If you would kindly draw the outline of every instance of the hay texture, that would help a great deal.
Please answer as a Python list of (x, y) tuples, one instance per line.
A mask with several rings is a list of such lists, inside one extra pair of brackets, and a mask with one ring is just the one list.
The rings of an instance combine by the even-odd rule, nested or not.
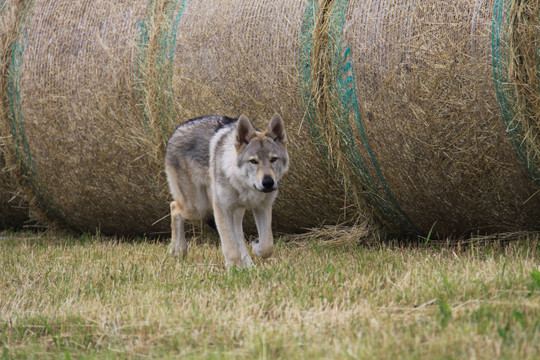
[(472, 232), (496, 232), (540, 229), (539, 159), (538, 154), (539, 107), (538, 68), (539, 7), (537, 1), (485, 1), (459, 0), (450, 2), (389, 0), (337, 1), (311, 2), (315, 10), (312, 38), (316, 44), (311, 51), (314, 68), (303, 77), (310, 85), (312, 109), (310, 117), (326, 140), (322, 144), (332, 151), (332, 162), (344, 175), (346, 181), (364, 207), (366, 201), (384, 224), (396, 234), (420, 234), (440, 237), (462, 235)]
[(8, 129), (6, 120), (8, 112), (6, 93), (6, 88), (11, 50), (16, 34), (16, 20), (19, 13), (24, 6), (24, 1), (7, 0), (0, 2), (0, 229), (5, 228), (19, 228), (24, 225), (28, 218), (28, 206), (25, 202), (18, 187), (18, 178), (13, 166), (8, 166), (10, 155), (9, 146), (11, 135)]
[[(17, 229), (22, 227), (28, 219), (28, 206), (21, 195), (17, 185), (17, 179), (13, 177), (11, 172), (6, 167), (5, 158), (0, 151), (0, 230), (8, 228), (13, 228)], [(1, 143), (0, 147), (4, 147)]]
[(495, 83), (503, 118), (512, 137), (513, 143), (518, 155), (533, 178), (537, 186), (540, 187), (540, 41), (540, 2), (528, 0), (507, 1), (497, 0), (495, 6), (492, 42)]

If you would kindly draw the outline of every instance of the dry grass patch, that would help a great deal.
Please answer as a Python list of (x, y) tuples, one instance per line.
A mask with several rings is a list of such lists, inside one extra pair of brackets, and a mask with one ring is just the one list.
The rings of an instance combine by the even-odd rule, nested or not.
[(213, 240), (196, 239), (185, 262), (180, 262), (167, 256), (167, 245), (143, 240), (127, 242), (91, 236), (77, 238), (3, 233), (0, 242), (0, 356), (22, 358), (213, 358), (345, 358), (358, 359), (385, 358), (535, 358), (539, 352), (540, 336), (540, 238), (531, 235), (512, 242), (479, 245), (473, 242), (463, 246), (344, 243), (330, 246), (320, 240), (307, 239), (302, 245), (287, 242), (283, 237), (272, 260), (257, 263), (257, 269), (226, 271), (220, 249)]

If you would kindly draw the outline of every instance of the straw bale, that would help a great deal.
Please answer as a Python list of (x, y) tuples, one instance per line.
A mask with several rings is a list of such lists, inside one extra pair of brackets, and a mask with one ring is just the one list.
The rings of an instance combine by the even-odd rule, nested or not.
[[(296, 232), (304, 228), (336, 223), (349, 219), (353, 213), (346, 208), (351, 203), (339, 182), (339, 177), (329, 173), (329, 163), (324, 155), (314, 146), (309, 126), (304, 121), (303, 99), (299, 91), (300, 86), (297, 65), (303, 19), (307, 4), (302, 1), (279, 0), (273, 1), (227, 0), (217, 2), (208, 0), (186, 1), (184, 11), (179, 21), (174, 48), (174, 62), (172, 66), (172, 92), (171, 111), (176, 119), (183, 121), (199, 115), (223, 114), (235, 117), (243, 113), (247, 114), (260, 129), (264, 128), (274, 113), (279, 112), (285, 120), (288, 133), (291, 162), (290, 170), (280, 185), (280, 193), (274, 207), (274, 225), (279, 231)], [(169, 124), (169, 132), (178, 123)]]
[(163, 181), (159, 181), (161, 165), (155, 160), (152, 140), (147, 136), (137, 91), (136, 63), (137, 41), (140, 34), (140, 24), (148, 9), (148, 1), (60, 0), (34, 0), (21, 17), (18, 40), (15, 45), (9, 80), (10, 111), (14, 147), (29, 191), (33, 194), (32, 205), (50, 219), (59, 220), (70, 228), (86, 231), (100, 230), (106, 233), (127, 234), (139, 234), (153, 232), (152, 224), (168, 211)]
[(7, 110), (5, 94), (6, 82), (9, 67), (10, 51), (16, 32), (16, 20), (19, 13), (24, 6), (25, 1), (15, 0), (6, 0), (1, 2), (0, 7), (0, 229), (8, 227), (13, 228), (21, 227), (28, 219), (28, 214), (27, 205), (21, 196), (18, 187), (17, 177), (12, 166), (8, 166), (8, 160), (12, 155), (9, 150), (10, 133), (7, 129)]
[[(326, 20), (320, 21), (327, 35), (322, 45), (320, 71), (325, 73), (326, 98), (322, 100), (327, 108), (324, 112), (335, 116), (321, 116), (317, 119), (327, 133), (327, 143), (338, 155), (333, 160), (359, 198), (367, 199), (382, 221), (396, 233), (429, 234), (440, 237), (477, 232), (540, 230), (540, 196), (537, 179), (516, 153), (507, 127), (503, 121), (496, 91), (492, 58), (492, 25), (494, 14), (494, 1), (458, 0), (452, 2), (399, 0), (325, 1), (319, 11)], [(528, 104), (519, 113), (524, 128), (527, 158), (538, 169), (538, 99), (538, 32), (538, 5), (529, 12), (530, 23), (522, 26), (524, 16), (515, 15), (509, 25), (515, 32), (510, 43), (505, 38), (496, 43), (514, 48), (514, 65), (508, 66), (520, 99), (516, 102)], [(516, 0), (508, 3), (522, 6), (524, 2)], [(525, 28), (529, 35), (522, 35)]]

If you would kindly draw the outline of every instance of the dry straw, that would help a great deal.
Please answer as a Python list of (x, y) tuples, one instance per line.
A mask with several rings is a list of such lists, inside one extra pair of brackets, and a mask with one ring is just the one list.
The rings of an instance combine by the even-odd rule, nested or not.
[(494, 49), (494, 64), (496, 71), (499, 101), (503, 110), (503, 118), (513, 138), (515, 147), (524, 164), (536, 181), (537, 186), (540, 186), (540, 79), (539, 75), (540, 67), (540, 3), (536, 1), (530, 1), (520, 0), (511, 2), (497, 1), (495, 10), (496, 16), (494, 26), (494, 32), (501, 41)]
[[(538, 171), (538, 162), (534, 150), (538, 145), (537, 128), (538, 104), (538, 61), (537, 42), (538, 18), (538, 4), (523, 6), (522, 1), (504, 1), (504, 15), (511, 18), (505, 31), (511, 35), (500, 38), (493, 35), (495, 1), (462, 0), (443, 5), (438, 1), (411, 1), (395, 0), (347, 1), (319, 1), (317, 11), (323, 19), (313, 32), (325, 34), (315, 65), (310, 79), (315, 99), (320, 99), (312, 118), (319, 128), (335, 167), (341, 170), (346, 182), (359, 199), (366, 199), (380, 219), (396, 234), (420, 234), (440, 237), (477, 232), (532, 230), (540, 228), (540, 197), (535, 177), (516, 153), (501, 114), (496, 88), (491, 54), (493, 43), (513, 48), (513, 61), (520, 70), (507, 69), (518, 94), (516, 104), (528, 104), (515, 110), (524, 135), (526, 162)], [(519, 15), (524, 12), (513, 8), (518, 5), (527, 8), (529, 16)], [(522, 31), (527, 28), (528, 36), (515, 35), (512, 31)]]
[[(6, 167), (5, 159), (0, 152), (0, 230), (7, 228), (19, 228), (23, 226), (28, 219), (28, 206), (22, 199), (18, 190), (16, 178), (13, 178), (12, 174)], [(0, 143), (1, 151), (3, 150), (4, 145)]]

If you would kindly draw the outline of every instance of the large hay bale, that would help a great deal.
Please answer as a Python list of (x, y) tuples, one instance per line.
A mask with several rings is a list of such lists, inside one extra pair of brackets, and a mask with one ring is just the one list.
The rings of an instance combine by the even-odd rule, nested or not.
[[(225, 114), (237, 116), (244, 112), (255, 121), (256, 126), (263, 128), (275, 112), (280, 113), (285, 121), (288, 133), (291, 162), (290, 170), (280, 185), (281, 191), (274, 208), (274, 223), (280, 231), (294, 231), (327, 223), (331, 224), (348, 219), (352, 212), (347, 211), (348, 200), (334, 175), (328, 173), (328, 160), (313, 144), (309, 128), (304, 121), (303, 99), (300, 95), (297, 63), (300, 43), (303, 17), (306, 10), (306, 3), (302, 1), (279, 0), (273, 1), (229, 0), (217, 2), (209, 0), (185, 1), (185, 8), (179, 22), (174, 35), (175, 43), (170, 44), (174, 52), (171, 69), (172, 85), (170, 107), (175, 119), (186, 119), (203, 114)], [(166, 132), (172, 131), (170, 125)]]
[(284, 182), (274, 213), (274, 224), (277, 231), (294, 231), (344, 219), (346, 200), (338, 184), (327, 172), (327, 165), (310, 142), (309, 130), (303, 123), (302, 98), (298, 95), (297, 56), (304, 6), (301, 2), (201, 1), (175, 1), (33, 0), (20, 18), (19, 36), (13, 48), (12, 67), (9, 78), (10, 124), (14, 147), (35, 208), (42, 210), (42, 216), (59, 221), (74, 229), (120, 234), (136, 234), (169, 231), (169, 221), (154, 223), (168, 214), (168, 191), (163, 174), (163, 144), (176, 125), (195, 116), (210, 114), (234, 116), (246, 113), (261, 127), (278, 111), (286, 121), (290, 140), (291, 170)]
[(107, 233), (126, 234), (139, 234), (153, 232), (152, 224), (167, 212), (166, 190), (158, 180), (161, 167), (153, 156), (152, 141), (148, 139), (136, 89), (137, 41), (140, 34), (139, 22), (144, 19), (148, 6), (148, 1), (65, 0), (61, 1), (32, 0), (19, 20), (18, 38), (13, 47), (9, 80), (10, 122), (14, 148), (29, 190), (33, 196), (32, 203), (45, 217), (60, 221), (71, 228), (88, 231), (100, 230)]
[(386, 226), (399, 234), (461, 235), (471, 232), (490, 232), (540, 229), (539, 154), (540, 109), (538, 80), (539, 48), (539, 2), (522, 0), (488, 1), (458, 0), (448, 3), (432, 0), (421, 1), (403, 0), (336, 0), (312, 3), (316, 20), (311, 25), (313, 48), (306, 53), (319, 61), (310, 61), (313, 67), (304, 77), (312, 104), (309, 118), (326, 138), (325, 146), (332, 149), (332, 160), (359, 199), (367, 199)]
[(150, 29), (145, 37), (153, 40), (146, 55), (148, 66), (142, 74), (145, 86), (141, 88), (145, 116), (153, 135), (161, 143), (159, 152), (162, 156), (165, 142), (176, 126), (189, 119), (200, 115), (223, 114), (235, 117), (245, 112), (262, 130), (274, 113), (279, 112), (287, 122), (291, 170), (282, 182), (280, 194), (274, 208), (274, 229), (284, 232), (298, 232), (302, 229), (350, 219), (352, 213), (347, 208), (348, 203), (341, 187), (334, 177), (329, 175), (327, 162), (312, 144), (309, 128), (303, 124), (304, 114), (302, 100), (299, 91), (297, 60), (305, 3), (292, 1), (259, 2), (232, 0), (216, 2), (207, 1), (170, 1), (160, 8), (159, 20), (144, 26)]

